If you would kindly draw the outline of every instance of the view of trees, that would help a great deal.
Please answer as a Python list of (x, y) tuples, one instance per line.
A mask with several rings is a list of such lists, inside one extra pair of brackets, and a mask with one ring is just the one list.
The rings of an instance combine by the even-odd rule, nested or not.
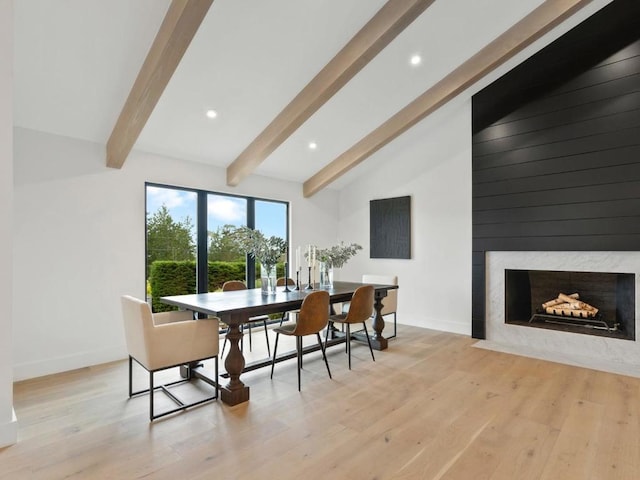
[[(162, 205), (156, 212), (149, 216), (147, 223), (147, 250), (148, 258), (147, 265), (150, 266), (155, 260), (163, 260), (180, 261), (195, 260), (196, 248), (194, 237), (194, 226), (189, 216), (181, 221), (174, 220), (166, 206)], [(233, 225), (226, 225), (209, 232), (208, 261), (244, 262), (247, 256), (233, 240)]]
[(196, 247), (195, 242), (193, 237), (194, 229), (191, 219), (187, 217), (183, 220), (179, 222), (175, 221), (171, 216), (167, 207), (163, 204), (157, 211), (148, 217), (147, 224), (147, 277), (149, 273), (149, 268), (152, 263), (157, 260), (171, 260), (178, 261), (195, 260)]
[[(256, 262), (256, 268), (247, 270), (247, 246), (243, 244), (241, 233), (247, 223), (254, 223), (257, 230), (268, 232), (270, 238), (278, 238), (283, 244), (287, 226), (287, 207), (285, 203), (254, 199), (255, 210), (251, 219), (245, 214), (247, 200), (234, 198), (230, 200), (221, 195), (207, 194), (206, 219), (208, 230), (206, 239), (197, 237), (198, 227), (194, 219), (199, 217), (198, 195), (205, 193), (150, 185), (147, 189), (146, 241), (147, 256), (146, 263), (146, 295), (155, 312), (173, 308), (160, 302), (160, 296), (194, 293), (198, 290), (217, 291), (225, 281), (241, 279), (259, 287), (260, 263)], [(207, 263), (203, 265), (197, 261), (198, 249), (203, 247), (207, 249)], [(277, 275), (284, 275), (283, 263), (276, 263)], [(197, 279), (207, 277), (207, 285), (197, 285)]]
[(233, 237), (233, 230), (235, 228), (231, 225), (225, 225), (214, 231), (208, 231), (209, 238), (208, 257), (209, 262), (216, 261), (241, 262), (246, 260), (246, 253), (239, 248)]

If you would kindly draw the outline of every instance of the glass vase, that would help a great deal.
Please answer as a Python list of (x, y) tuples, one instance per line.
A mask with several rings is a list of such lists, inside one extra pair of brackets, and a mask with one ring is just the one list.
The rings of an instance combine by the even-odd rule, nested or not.
[(276, 291), (276, 265), (269, 265), (261, 264), (261, 291), (263, 295), (275, 295)]
[(333, 267), (329, 263), (325, 262), (319, 262), (318, 269), (319, 267), (319, 288), (333, 288)]

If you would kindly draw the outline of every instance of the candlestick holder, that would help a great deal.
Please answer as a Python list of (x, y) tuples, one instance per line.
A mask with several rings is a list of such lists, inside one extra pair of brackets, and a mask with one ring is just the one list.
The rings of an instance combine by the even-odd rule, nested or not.
[(300, 272), (298, 269), (296, 272), (296, 286), (294, 290), (299, 291), (300, 289), (300, 282), (299, 278), (300, 276)]
[(311, 271), (312, 267), (310, 265), (308, 268), (308, 285), (304, 288), (308, 290), (311, 289), (312, 291), (313, 287), (311, 277)]
[(289, 278), (289, 273), (288, 264), (286, 261), (284, 267), (284, 271), (285, 270), (284, 274), (285, 280), (284, 278), (285, 287), (283, 291), (286, 292), (291, 292), (291, 289), (289, 289), (289, 282), (288, 284)]

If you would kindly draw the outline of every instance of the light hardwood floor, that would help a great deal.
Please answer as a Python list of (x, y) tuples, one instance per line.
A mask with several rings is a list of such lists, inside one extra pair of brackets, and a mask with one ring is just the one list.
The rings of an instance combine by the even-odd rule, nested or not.
[[(278, 365), (272, 381), (267, 368), (242, 377), (251, 387), (251, 401), (231, 408), (216, 401), (149, 424), (147, 397), (127, 399), (126, 361), (116, 362), (15, 384), (15, 405), (20, 427), (18, 444), (0, 451), (0, 478), (5, 479), (252, 479), (259, 478), (354, 479), (629, 480), (640, 478), (640, 380), (475, 348), (469, 337), (399, 325), (398, 335), (384, 352), (377, 352), (373, 363), (365, 346), (353, 346), (353, 370), (349, 372), (343, 347), (329, 349), (329, 360), (334, 378), (330, 380), (318, 353), (305, 358), (301, 393), (297, 392), (295, 359)], [(280, 351), (289, 348), (282, 338)]]

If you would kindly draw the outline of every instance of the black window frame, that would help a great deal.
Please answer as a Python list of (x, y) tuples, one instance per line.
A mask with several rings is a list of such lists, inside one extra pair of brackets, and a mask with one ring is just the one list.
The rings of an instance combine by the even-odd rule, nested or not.
[[(290, 201), (277, 200), (261, 197), (241, 195), (195, 188), (151, 182), (145, 182), (144, 187), (145, 209), (145, 219), (144, 223), (145, 233), (145, 260), (144, 265), (146, 270), (148, 255), (148, 243), (147, 234), (148, 230), (147, 187), (153, 187), (178, 190), (196, 193), (196, 272), (196, 293), (206, 293), (208, 289), (208, 231), (207, 227), (208, 203), (208, 194), (244, 199), (247, 203), (246, 216), (246, 227), (255, 228), (255, 201), (279, 203), (286, 206), (286, 236), (287, 252), (290, 252)], [(256, 279), (255, 259), (247, 255), (246, 262), (246, 279), (248, 288), (254, 288)]]

